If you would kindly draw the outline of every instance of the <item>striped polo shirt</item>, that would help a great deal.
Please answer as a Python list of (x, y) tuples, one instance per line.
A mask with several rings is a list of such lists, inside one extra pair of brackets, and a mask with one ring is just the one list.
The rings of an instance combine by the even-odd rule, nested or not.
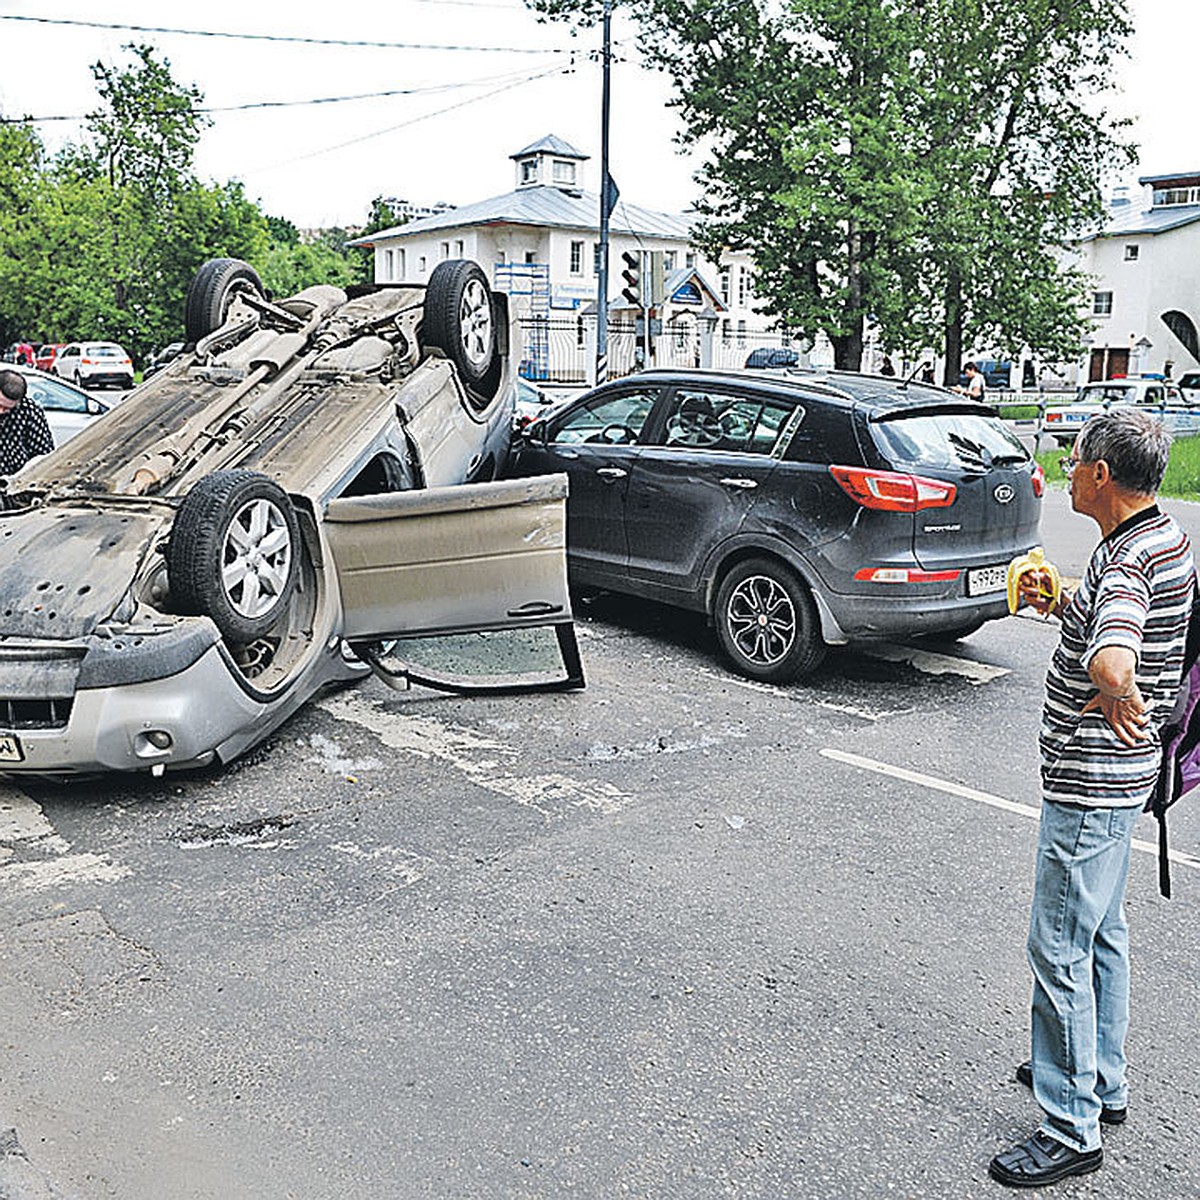
[[(1045, 800), (1097, 807), (1143, 806), (1151, 794), (1160, 766), (1159, 728), (1172, 711), (1180, 683), (1195, 574), (1190, 541), (1173, 519), (1153, 506), (1130, 517), (1099, 543), (1091, 557), (1084, 578), (1062, 616), (1061, 636), (1046, 676), (1046, 696), (1039, 739)], [(1098, 692), (1087, 672), (1095, 653), (1107, 646), (1126, 646), (1137, 656), (1136, 679), (1150, 717), (1149, 740), (1129, 748), (1117, 737), (1098, 708), (1081, 716), (1081, 709)]]

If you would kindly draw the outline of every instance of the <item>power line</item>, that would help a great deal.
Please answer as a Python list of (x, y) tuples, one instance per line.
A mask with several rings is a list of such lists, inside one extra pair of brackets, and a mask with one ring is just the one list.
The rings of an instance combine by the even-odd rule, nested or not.
[[(524, 82), (527, 77), (524, 73), (507, 72), (499, 75), (490, 75), (474, 80), (349, 95), (292, 100), (273, 100), (249, 102), (232, 105), (194, 107), (190, 111), (194, 114), (213, 114), (330, 104), (436, 93), (482, 86), (499, 81), (508, 81), (519, 75), (515, 82)], [(0, 124), (34, 124), (67, 121), (76, 122), (85, 120), (92, 114), (55, 114), (39, 116), (9, 117), (0, 116)], [(566, 73), (571, 68), (553, 68)]]
[(569, 74), (573, 67), (557, 67), (510, 82), (485, 93), (376, 131), (260, 168), (259, 171), (269, 171), (284, 167), (358, 144), (385, 135), (489, 98), (522, 85), (560, 74)]
[(433, 44), (376, 41), (370, 40), (320, 38), (290, 35), (201, 30), (60, 18), (52, 18), (13, 14), (0, 14), (0, 20), (59, 26), (68, 26), (107, 30), (165, 34), (237, 40), (363, 48), (492, 53), (541, 54), (572, 54), (571, 48), (547, 48), (541, 49), (525, 47)]

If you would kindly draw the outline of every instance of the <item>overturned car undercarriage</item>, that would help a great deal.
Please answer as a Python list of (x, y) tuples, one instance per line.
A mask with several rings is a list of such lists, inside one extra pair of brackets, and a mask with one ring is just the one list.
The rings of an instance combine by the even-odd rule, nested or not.
[[(188, 345), (179, 357), (80, 435), (9, 479), (0, 518), (0, 771), (66, 776), (105, 770), (176, 769), (229, 760), (256, 743), (324, 685), (375, 672), (395, 686), (418, 682), (468, 691), (582, 686), (565, 575), (564, 478), (497, 483), (511, 428), (513, 399), (506, 307), (475, 264), (460, 260), (439, 264), (426, 287), (371, 288), (354, 295), (323, 285), (278, 302), (266, 299), (251, 267), (219, 258), (198, 272), (187, 302)], [(414, 667), (407, 650), (466, 638), (448, 657), (454, 669)]]

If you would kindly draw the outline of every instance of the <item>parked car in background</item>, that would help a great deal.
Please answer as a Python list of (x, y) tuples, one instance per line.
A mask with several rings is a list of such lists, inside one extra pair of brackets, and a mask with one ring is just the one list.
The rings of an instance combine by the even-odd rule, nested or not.
[(185, 342), (172, 342), (158, 351), (150, 358), (143, 371), (143, 381), (150, 378), (176, 358), (184, 350)]
[(568, 564), (572, 583), (635, 595), (708, 613), (726, 656), (737, 671), (760, 680), (789, 680), (815, 669), (830, 644), (919, 635), (964, 636), (1006, 612), (1006, 564), (1036, 542), (1045, 477), (1039, 465), (991, 410), (936, 387), (850, 373), (767, 373), (661, 369), (648, 371), (601, 386), (526, 428), (516, 443), (511, 471), (522, 476), (557, 471), (568, 475)]
[(1085, 384), (1076, 394), (1073, 401), (1046, 408), (1043, 418), (1043, 432), (1052, 435), (1060, 446), (1072, 445), (1080, 429), (1091, 417), (1116, 405), (1133, 405), (1153, 410), (1175, 435), (1186, 436), (1200, 433), (1200, 404), (1189, 404), (1179, 386), (1165, 382), (1160, 378), (1117, 378)]
[(752, 350), (747, 357), (745, 364), (746, 369), (794, 368), (799, 366), (800, 359), (797, 351), (789, 348), (773, 347), (760, 347)]
[[(1013, 376), (1013, 365), (1011, 361), (992, 358), (978, 358), (973, 360), (984, 377), (985, 388), (995, 390), (1010, 390), (1014, 389)], [(1033, 390), (1037, 384), (1034, 364), (1027, 359), (1023, 362), (1022, 379), (1022, 389)], [(965, 387), (969, 384), (965, 372), (960, 375), (959, 385)]]
[(1200, 371), (1186, 372), (1179, 378), (1178, 386), (1187, 404), (1200, 404)]
[(60, 379), (54, 378), (34, 368), (14, 364), (7, 369), (19, 371), (26, 380), (27, 394), (45, 411), (56, 447), (60, 447), (109, 410), (109, 406), (81, 389)]
[(461, 259), (439, 262), (426, 285), (309, 288), (292, 297), (268, 301), (253, 268), (237, 259), (206, 262), (191, 284), (185, 309), (188, 350), (66, 445), (24, 466), (0, 492), (0, 772), (60, 777), (114, 770), (161, 772), (229, 761), (268, 735), (321, 688), (374, 673), (395, 687), (417, 683), (465, 692), (577, 687), (584, 684), (566, 587), (564, 479), (491, 482), (508, 451), (513, 415), (512, 345), (505, 297), (492, 294), (481, 267)]
[(64, 343), (49, 343), (38, 347), (33, 365), (39, 370), (46, 373), (51, 373), (55, 359), (59, 350), (63, 349)]
[(114, 386), (128, 389), (133, 387), (134, 370), (131, 358), (119, 344), (108, 342), (77, 342), (65, 345), (58, 353), (53, 364), (53, 373), (81, 387), (102, 386)]

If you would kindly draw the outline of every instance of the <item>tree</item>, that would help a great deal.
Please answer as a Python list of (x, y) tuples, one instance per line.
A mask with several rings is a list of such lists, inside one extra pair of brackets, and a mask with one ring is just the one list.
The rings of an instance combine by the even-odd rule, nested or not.
[[(1078, 281), (1059, 273), (1055, 251), (1071, 232), (1098, 213), (1103, 170), (1130, 158), (1116, 125), (1084, 95), (1104, 90), (1129, 28), (1122, 0), (794, 0), (785, 8), (759, 0), (632, 0), (646, 60), (671, 76), (685, 127), (681, 141), (705, 151), (698, 237), (711, 256), (727, 245), (751, 250), (759, 266), (758, 291), (779, 321), (801, 334), (828, 333), (839, 367), (859, 367), (866, 327), (876, 325), (888, 347), (913, 349), (944, 341), (955, 377), (963, 338), (994, 337), (1056, 351), (1078, 333)], [(594, 20), (598, 0), (531, 0), (548, 15)]]

